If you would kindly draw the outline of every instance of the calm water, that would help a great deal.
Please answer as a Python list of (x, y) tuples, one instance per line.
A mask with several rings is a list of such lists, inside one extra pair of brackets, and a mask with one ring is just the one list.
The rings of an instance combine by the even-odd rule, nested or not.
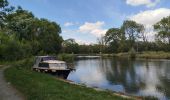
[(75, 65), (76, 71), (71, 72), (68, 77), (68, 79), (74, 81), (78, 83), (82, 83), (92, 87), (98, 87), (103, 89), (107, 89), (119, 92), (122, 92), (135, 95), (152, 96), (158, 97), (158, 98), (162, 100), (166, 100), (170, 99), (170, 60), (153, 60), (149, 59), (149, 60), (144, 59), (128, 60), (130, 59), (111, 58), (105, 59), (100, 58), (96, 59), (89, 59), (79, 60), (75, 61)]

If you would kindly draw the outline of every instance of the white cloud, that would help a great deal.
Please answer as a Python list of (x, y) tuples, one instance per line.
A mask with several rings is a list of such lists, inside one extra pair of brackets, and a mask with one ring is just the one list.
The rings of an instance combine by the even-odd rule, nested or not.
[(96, 36), (100, 36), (105, 34), (107, 30), (108, 29), (104, 29), (103, 26), (106, 24), (104, 22), (98, 21), (95, 23), (84, 22), (86, 23), (84, 24), (83, 25), (79, 27), (79, 32), (84, 33), (88, 33), (92, 34)]
[(80, 39), (75, 39), (75, 40), (79, 45), (83, 45), (83, 44), (87, 45), (91, 44), (91, 42), (82, 40)]
[(154, 39), (153, 36), (157, 33), (153, 31), (153, 25), (161, 20), (161, 19), (170, 15), (170, 9), (164, 8), (158, 8), (160, 9), (151, 10), (143, 11), (135, 15), (130, 16), (130, 20), (133, 20), (137, 22), (138, 23), (143, 24), (146, 28), (148, 39), (152, 40)]
[(137, 22), (145, 25), (149, 25), (149, 26), (154, 24), (161, 20), (162, 18), (170, 15), (170, 9), (164, 8), (158, 8), (160, 9), (150, 10), (144, 11), (130, 17), (130, 19), (131, 19)]
[(153, 7), (157, 5), (160, 1), (161, 0), (126, 0), (126, 3), (133, 6), (146, 5), (148, 7)]
[[(78, 44), (83, 45), (83, 44), (89, 45), (89, 44), (93, 43), (92, 41), (84, 40), (84, 39), (82, 39), (82, 37), (78, 35), (77, 33), (78, 33), (78, 30), (69, 30), (67, 29), (67, 30), (64, 30), (62, 31), (62, 35), (64, 35), (64, 38), (66, 40), (66, 39), (72, 38), (75, 39), (75, 40)], [(77, 35), (76, 34), (77, 34)]]
[(75, 24), (71, 22), (66, 22), (64, 25), (65, 27), (72, 26)]

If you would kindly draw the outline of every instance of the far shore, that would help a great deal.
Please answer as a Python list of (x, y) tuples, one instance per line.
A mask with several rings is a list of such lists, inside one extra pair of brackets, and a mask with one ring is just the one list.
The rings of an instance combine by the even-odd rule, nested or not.
[[(156, 51), (147, 51), (143, 52), (139, 52), (137, 53), (136, 51), (136, 58), (140, 58), (153, 59), (170, 59), (170, 52)], [(88, 55), (95, 56), (110, 57), (129, 57), (129, 53), (127, 52), (123, 52), (125, 53), (120, 53), (106, 54), (72, 54), (75, 56), (90, 56)]]

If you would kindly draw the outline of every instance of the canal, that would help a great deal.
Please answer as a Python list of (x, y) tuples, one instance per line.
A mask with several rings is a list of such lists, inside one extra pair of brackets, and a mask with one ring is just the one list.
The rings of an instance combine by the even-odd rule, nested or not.
[(128, 94), (142, 96), (154, 96), (162, 100), (166, 100), (170, 99), (170, 60), (156, 59), (136, 59), (134, 60), (126, 58), (97, 58), (93, 59), (87, 58), (89, 59), (81, 59), (77, 60), (74, 62), (74, 66), (76, 70), (71, 72), (68, 77), (68, 79), (78, 83), (81, 83), (91, 87), (96, 87), (104, 89), (107, 89), (112, 91), (121, 92)]

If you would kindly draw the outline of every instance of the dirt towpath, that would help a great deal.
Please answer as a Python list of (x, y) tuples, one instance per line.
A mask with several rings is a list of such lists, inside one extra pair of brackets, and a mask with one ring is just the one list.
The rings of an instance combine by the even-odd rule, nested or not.
[(0, 65), (0, 100), (24, 100), (23, 96), (14, 88), (12, 87), (10, 83), (6, 82), (4, 78), (4, 74), (3, 74), (5, 69), (9, 67), (10, 66), (5, 66), (7, 67)]

